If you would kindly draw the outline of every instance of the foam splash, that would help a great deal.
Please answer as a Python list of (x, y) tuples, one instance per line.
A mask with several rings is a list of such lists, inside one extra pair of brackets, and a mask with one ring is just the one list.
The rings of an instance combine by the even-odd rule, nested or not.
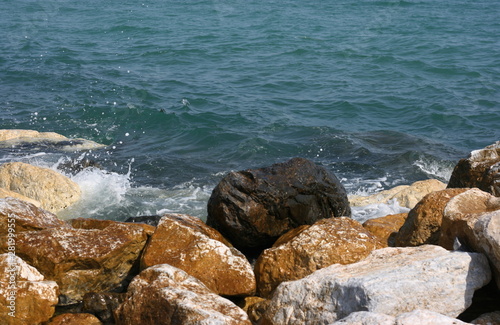
[(430, 160), (426, 158), (420, 158), (412, 164), (417, 167), (431, 178), (436, 178), (442, 181), (446, 182), (450, 179), (454, 166), (454, 164), (450, 162), (441, 162), (433, 160)]
[(393, 214), (406, 213), (410, 211), (410, 209), (405, 207), (400, 206), (396, 199), (392, 199), (386, 203), (372, 204), (361, 207), (351, 207), (352, 213), (352, 218), (356, 220), (361, 223), (365, 222), (367, 220), (381, 217)]

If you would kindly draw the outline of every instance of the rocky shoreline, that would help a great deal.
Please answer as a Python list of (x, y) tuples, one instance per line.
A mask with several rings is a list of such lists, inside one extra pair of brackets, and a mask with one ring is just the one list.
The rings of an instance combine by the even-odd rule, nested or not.
[[(55, 213), (79, 200), (79, 186), (55, 171), (17, 162), (0, 164), (0, 323), (5, 324), (256, 324), (264, 325), (311, 324), (500, 324), (500, 141), (474, 152), (458, 162), (448, 185), (431, 179), (381, 192), (369, 197), (349, 197), (336, 177), (310, 161), (300, 158), (262, 168), (229, 173), (214, 190), (208, 204), (207, 223), (189, 215), (171, 214), (131, 218), (128, 222), (91, 219), (80, 216), (63, 222)], [(0, 130), (0, 145), (24, 145), (28, 143), (61, 145), (73, 141), (58, 135), (27, 130)], [(383, 203), (393, 199), (410, 212), (359, 222), (350, 218), (351, 207)], [(101, 146), (78, 138), (78, 145), (85, 143), (95, 147)]]

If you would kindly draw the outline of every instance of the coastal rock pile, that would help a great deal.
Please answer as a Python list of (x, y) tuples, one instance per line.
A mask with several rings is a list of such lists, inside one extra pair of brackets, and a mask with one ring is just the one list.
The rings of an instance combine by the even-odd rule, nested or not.
[[(309, 324), (463, 324), (485, 320), (498, 323), (500, 307), (500, 198), (477, 188), (444, 188), (440, 185), (422, 197), (408, 213), (368, 220), (363, 225), (350, 218), (350, 209), (345, 190), (334, 176), (305, 159), (296, 158), (288, 162), (265, 168), (232, 173), (216, 187), (209, 204), (209, 225), (194, 217), (178, 214), (155, 216), (153, 225), (81, 218), (64, 221), (42, 207), (12, 197), (0, 198), (0, 255), (0, 323), (11, 324), (215, 324), (258, 324), (262, 325)], [(14, 316), (8, 316), (9, 299), (15, 297)], [(7, 287), (13, 284), (18, 288), (13, 294)], [(34, 304), (42, 306), (32, 313)], [(474, 309), (478, 303), (481, 311)]]

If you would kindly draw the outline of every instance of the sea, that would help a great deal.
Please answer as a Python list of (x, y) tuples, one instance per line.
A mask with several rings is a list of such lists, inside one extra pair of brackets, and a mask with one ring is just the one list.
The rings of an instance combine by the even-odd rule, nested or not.
[[(29, 129), (96, 141), (107, 146), (99, 150), (69, 151), (48, 145), (0, 148), (0, 162), (21, 161), (63, 172), (82, 187), (82, 200), (58, 214), (62, 218), (83, 217), (118, 220), (144, 215), (184, 213), (206, 219), (208, 201), (214, 187), (228, 172), (266, 166), (302, 156), (326, 168), (339, 179), (350, 195), (370, 195), (389, 188), (431, 178), (447, 182), (456, 163), (471, 152), (500, 140), (500, 0), (487, 0), (146, 0), (138, 1), (0, 0), (0, 129)], [(396, 202), (352, 210), (354, 219), (362, 220), (391, 212), (408, 211)], [(61, 166), (70, 161), (92, 160), (94, 166), (78, 171), (61, 170)]]

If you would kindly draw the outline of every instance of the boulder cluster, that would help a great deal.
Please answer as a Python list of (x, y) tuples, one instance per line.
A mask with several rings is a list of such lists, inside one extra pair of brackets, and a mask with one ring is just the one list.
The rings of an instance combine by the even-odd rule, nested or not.
[[(428, 180), (382, 192), (370, 197), (349, 197), (337, 178), (322, 167), (300, 157), (264, 168), (228, 173), (215, 188), (209, 201), (207, 222), (185, 214), (170, 214), (132, 218), (127, 222), (79, 218), (62, 221), (55, 213), (69, 204), (78, 194), (78, 186), (72, 191), (67, 179), (57, 183), (52, 176), (36, 177), (30, 172), (35, 166), (17, 163), (0, 165), (0, 251), (0, 324), (247, 324), (274, 325), (299, 324), (500, 324), (500, 199), (499, 187), (500, 141), (472, 154), (459, 162), (448, 185), (435, 180)], [(409, 213), (390, 215), (361, 223), (351, 218), (351, 206), (381, 203), (396, 200), (410, 209)], [(51, 189), (37, 184), (50, 179)], [(50, 169), (47, 175), (58, 174)]]

